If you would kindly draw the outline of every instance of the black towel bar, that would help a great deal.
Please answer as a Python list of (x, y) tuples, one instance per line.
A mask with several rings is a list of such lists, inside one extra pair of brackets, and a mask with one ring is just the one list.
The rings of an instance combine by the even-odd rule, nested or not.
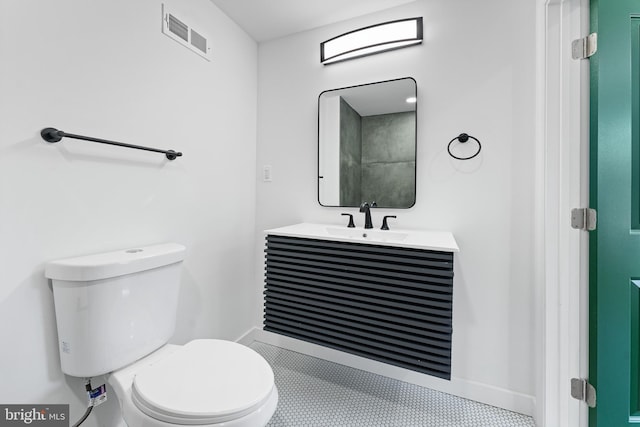
[(177, 152), (173, 150), (163, 150), (159, 149), (124, 143), (91, 137), (67, 133), (50, 127), (42, 129), (40, 133), (42, 138), (49, 143), (55, 143), (60, 141), (64, 137), (112, 145), (154, 152), (162, 153), (166, 155), (167, 159), (173, 160), (183, 155), (181, 152)]

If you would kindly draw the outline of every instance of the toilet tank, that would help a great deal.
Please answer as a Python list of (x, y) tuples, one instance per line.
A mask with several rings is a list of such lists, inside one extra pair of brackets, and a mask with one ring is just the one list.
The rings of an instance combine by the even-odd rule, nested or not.
[(175, 243), (162, 244), (77, 257), (47, 262), (44, 275), (52, 280), (61, 364), (63, 373), (78, 377), (91, 377), (111, 372), (129, 364), (152, 352), (169, 341), (175, 326), (181, 267), (186, 247)]

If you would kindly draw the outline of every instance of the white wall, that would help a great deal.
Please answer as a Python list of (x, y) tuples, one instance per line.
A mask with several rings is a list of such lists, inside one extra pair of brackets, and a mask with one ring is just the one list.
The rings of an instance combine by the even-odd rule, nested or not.
[(322, 115), (319, 119), (321, 125), (318, 130), (318, 138), (324, 142), (318, 151), (319, 164), (318, 171), (318, 175), (324, 177), (319, 183), (319, 195), (318, 200), (321, 200), (324, 205), (335, 206), (340, 205), (340, 140), (341, 124), (340, 119), (341, 97), (337, 95), (323, 97), (323, 104)]
[[(420, 2), (264, 43), (259, 46), (257, 168), (265, 164), (273, 165), (273, 182), (257, 182), (257, 234), (256, 325), (261, 324), (260, 312), (262, 285), (262, 230), (304, 221), (344, 224), (340, 213), (355, 209), (323, 208), (317, 202), (317, 96), (324, 90), (408, 76), (416, 78), (418, 90), (417, 204), (409, 210), (374, 210), (374, 223), (379, 227), (382, 214), (398, 214), (391, 226), (453, 231), (461, 250), (455, 259), (454, 301), (453, 376), (462, 385), (476, 385), (533, 401), (538, 337), (534, 332), (534, 275), (533, 244), (535, 92), (535, 2), (526, 0), (496, 0), (492, 2), (432, 0)], [(415, 16), (424, 16), (424, 43), (418, 46), (327, 66), (319, 64), (319, 43), (344, 32), (380, 22)], [(483, 151), (475, 160), (460, 162), (447, 156), (447, 143), (463, 131), (481, 139)], [(357, 225), (362, 226), (363, 218), (357, 213)]]
[[(178, 15), (213, 38), (213, 60), (209, 63), (161, 33), (161, 1), (3, 0), (0, 4), (0, 247), (0, 403), (72, 403), (72, 419), (84, 412), (81, 380), (64, 378), (60, 370), (51, 288), (42, 274), (45, 261), (53, 259), (166, 241), (182, 242), (188, 249), (182, 280), (177, 327), (174, 342), (181, 343), (198, 336), (235, 339), (253, 325), (253, 259), (255, 240), (255, 203), (257, 44), (208, 0), (164, 0)], [(46, 144), (38, 132), (49, 125), (68, 132), (184, 151), (184, 156), (172, 162), (157, 154), (66, 139), (56, 144)]]

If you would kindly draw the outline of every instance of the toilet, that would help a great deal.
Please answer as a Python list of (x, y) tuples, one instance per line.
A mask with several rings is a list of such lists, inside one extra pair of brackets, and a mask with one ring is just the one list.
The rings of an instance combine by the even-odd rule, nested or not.
[(85, 378), (106, 375), (112, 392), (118, 397), (124, 421), (128, 427), (175, 427), (181, 425), (211, 427), (250, 427), (265, 426), (275, 411), (279, 399), (271, 366), (254, 350), (235, 342), (212, 339), (197, 339), (182, 345), (168, 344), (175, 326), (181, 267), (186, 247), (175, 243), (162, 244), (52, 261), (46, 264), (45, 276), (52, 279), (61, 365), (62, 371), (68, 375)]

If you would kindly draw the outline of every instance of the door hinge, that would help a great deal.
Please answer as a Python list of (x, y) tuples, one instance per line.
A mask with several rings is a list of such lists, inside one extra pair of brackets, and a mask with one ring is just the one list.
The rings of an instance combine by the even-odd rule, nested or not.
[(594, 209), (586, 208), (574, 208), (571, 212), (571, 224), (572, 228), (577, 229), (588, 231), (596, 230), (597, 218), (597, 213)]
[(572, 43), (572, 59), (587, 59), (597, 52), (597, 33), (592, 33), (587, 36), (580, 39), (574, 40)]
[(589, 407), (594, 408), (596, 405), (596, 391), (594, 387), (585, 379), (579, 378), (571, 378), (571, 396), (576, 399), (586, 402)]

